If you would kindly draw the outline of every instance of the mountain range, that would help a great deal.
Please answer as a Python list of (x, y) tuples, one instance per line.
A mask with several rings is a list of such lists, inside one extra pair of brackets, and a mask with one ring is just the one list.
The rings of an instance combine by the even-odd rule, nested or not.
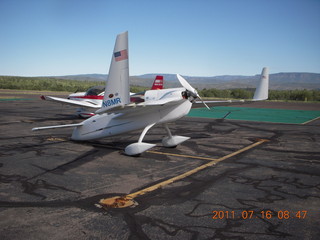
[[(260, 77), (260, 75), (249, 76), (233, 75), (224, 75), (220, 76), (207, 77), (183, 76), (193, 86), (199, 89), (210, 88), (224, 89), (241, 88), (255, 88)], [(320, 89), (320, 74), (316, 73), (290, 72), (288, 73), (280, 73), (270, 74), (269, 79), (270, 85), (270, 89), (279, 90), (309, 89)], [(154, 80), (156, 75), (160, 75), (164, 76), (164, 80), (165, 88), (181, 86), (178, 81), (175, 74), (143, 74), (145, 75), (134, 76), (130, 76), (130, 84), (147, 87), (151, 86)], [(79, 75), (75, 75), (59, 76), (49, 77), (52, 78), (88, 81), (105, 81), (107, 78), (107, 74), (83, 74)]]

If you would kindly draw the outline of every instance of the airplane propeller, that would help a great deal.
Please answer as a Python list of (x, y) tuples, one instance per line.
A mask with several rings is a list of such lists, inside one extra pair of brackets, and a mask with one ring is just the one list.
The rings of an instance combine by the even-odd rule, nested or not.
[(194, 98), (199, 98), (203, 104), (204, 104), (206, 108), (210, 110), (210, 108), (208, 106), (202, 99), (195, 88), (192, 87), (181, 75), (177, 74), (177, 77), (179, 81), (184, 88), (186, 88), (186, 90), (190, 92)]

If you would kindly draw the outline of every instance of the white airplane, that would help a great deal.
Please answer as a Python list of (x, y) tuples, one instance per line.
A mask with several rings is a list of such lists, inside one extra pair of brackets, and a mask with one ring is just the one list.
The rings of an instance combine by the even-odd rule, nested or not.
[[(40, 98), (43, 100), (55, 101), (61, 103), (71, 105), (76, 105), (80, 107), (76, 110), (76, 114), (80, 117), (84, 118), (88, 118), (95, 115), (95, 113), (91, 111), (85, 110), (84, 106), (92, 108), (100, 108), (102, 104), (104, 96), (105, 90), (105, 86), (95, 86), (84, 92), (79, 92), (70, 94), (67, 98), (62, 98), (42, 95)], [(130, 91), (130, 101), (136, 103), (144, 101), (144, 93), (146, 92), (132, 93)], [(163, 76), (157, 75), (152, 85), (151, 90), (163, 89)]]
[[(32, 128), (33, 131), (38, 130), (69, 127), (74, 127), (71, 140), (82, 141), (98, 139), (125, 133), (139, 129), (143, 129), (138, 141), (129, 145), (125, 148), (125, 154), (130, 155), (138, 155), (156, 145), (144, 142), (142, 141), (148, 130), (156, 124), (163, 124), (168, 135), (161, 140), (164, 147), (174, 147), (189, 139), (189, 137), (172, 135), (167, 123), (174, 121), (188, 114), (193, 104), (198, 103), (197, 98), (209, 108), (205, 103), (214, 103), (217, 101), (203, 102), (195, 89), (181, 76), (177, 74), (177, 77), (183, 87), (158, 90), (149, 90), (145, 92), (145, 96), (144, 102), (138, 103), (130, 103), (129, 82), (128, 47), (128, 31), (118, 35), (115, 44), (108, 76), (108, 80), (106, 83), (105, 92), (101, 108), (96, 111), (96, 115), (79, 123), (63, 125)], [(268, 96), (268, 75), (267, 68), (263, 68), (262, 77), (254, 95), (253, 101), (267, 100)], [(219, 103), (224, 102), (228, 103), (231, 101), (219, 101)]]

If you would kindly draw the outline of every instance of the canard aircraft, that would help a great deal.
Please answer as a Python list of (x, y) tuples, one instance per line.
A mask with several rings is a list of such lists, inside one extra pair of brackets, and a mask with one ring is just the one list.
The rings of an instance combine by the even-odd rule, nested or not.
[[(161, 140), (164, 147), (174, 147), (189, 139), (189, 137), (173, 135), (168, 127), (168, 123), (176, 120), (188, 114), (193, 104), (203, 103), (209, 109), (207, 104), (212, 103), (229, 103), (233, 101), (202, 101), (197, 91), (181, 76), (177, 74), (177, 78), (183, 87), (157, 90), (146, 90), (144, 97), (144, 101), (139, 103), (130, 102), (129, 82), (128, 43), (128, 32), (124, 32), (117, 36), (109, 70), (108, 81), (106, 82), (105, 93), (101, 107), (95, 113), (95, 115), (79, 123), (63, 125), (32, 128), (32, 131), (57, 128), (74, 127), (71, 140), (82, 141), (98, 139), (125, 133), (136, 130), (143, 129), (138, 141), (129, 145), (125, 148), (125, 154), (130, 155), (138, 155), (157, 145), (144, 142), (142, 142), (148, 130), (157, 124), (162, 124), (168, 135)], [(264, 67), (259, 84), (251, 101), (267, 100), (268, 96), (268, 70)], [(196, 101), (197, 97), (200, 101)]]
[[(105, 86), (95, 86), (90, 88), (85, 92), (78, 92), (70, 94), (67, 98), (54, 97), (50, 96), (46, 96), (42, 95), (40, 98), (44, 100), (54, 101), (59, 103), (77, 106), (80, 107), (76, 110), (76, 114), (80, 117), (84, 118), (88, 118), (95, 115), (95, 113), (86, 109), (85, 107), (94, 108), (100, 108), (102, 104), (104, 96), (105, 90)], [(138, 103), (144, 101), (144, 97), (145, 91), (144, 92), (134, 93), (130, 93), (130, 102)], [(157, 75), (150, 90), (156, 90), (163, 89), (163, 76)]]

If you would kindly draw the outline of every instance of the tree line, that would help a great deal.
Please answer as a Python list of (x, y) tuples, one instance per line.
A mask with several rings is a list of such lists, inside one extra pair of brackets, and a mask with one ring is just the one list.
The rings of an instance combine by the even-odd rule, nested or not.
[[(305, 89), (301, 90), (269, 90), (269, 100), (278, 100), (299, 101), (320, 101), (320, 90), (308, 90)], [(217, 89), (204, 89), (199, 91), (199, 94), (204, 97), (219, 98), (230, 98), (249, 99), (253, 98), (254, 92), (255, 89), (227, 89), (223, 90)]]
[(84, 81), (72, 80), (60, 79), (44, 77), (26, 77), (4, 76), (0, 76), (0, 88), (3, 89), (31, 90), (39, 90), (62, 91), (72, 92), (79, 91), (85, 91), (89, 88), (95, 85), (104, 85), (104, 82), (98, 82)]
[[(4, 76), (0, 76), (0, 88), (3, 89), (32, 90), (61, 91), (72, 92), (81, 91), (85, 91), (93, 86), (99, 85), (103, 85), (106, 83), (102, 82), (84, 81), (60, 79), (44, 77), (26, 77)], [(282, 100), (305, 101), (320, 101), (320, 90), (308, 90), (305, 89), (301, 90), (269, 90), (269, 100)], [(213, 88), (209, 89), (205, 89), (207, 88), (198, 91), (201, 96), (205, 98), (214, 98), (249, 99), (253, 98), (254, 90), (256, 89), (226, 89), (222, 90)], [(150, 88), (145, 87), (136, 86), (131, 86), (130, 91), (133, 92), (141, 92)]]

